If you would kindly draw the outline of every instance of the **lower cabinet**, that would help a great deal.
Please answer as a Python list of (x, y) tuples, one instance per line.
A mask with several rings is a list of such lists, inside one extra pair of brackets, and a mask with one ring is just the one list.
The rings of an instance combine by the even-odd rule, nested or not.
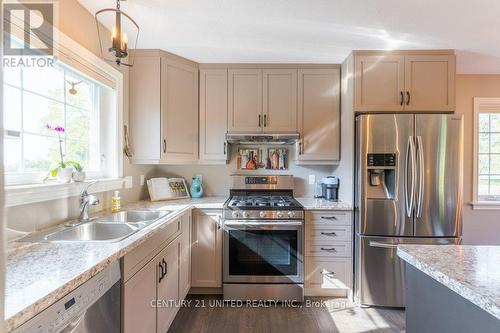
[(191, 237), (192, 215), (188, 214), (183, 216), (182, 227), (182, 233), (180, 237), (180, 241), (179, 246), (180, 250), (179, 257), (179, 298), (184, 299), (188, 293), (190, 289), (191, 285)]
[[(184, 299), (190, 287), (190, 266), (191, 214), (190, 210), (170, 223), (160, 231), (122, 259), (122, 268), (124, 281), (122, 291), (122, 333), (166, 333), (179, 309), (178, 301)], [(152, 244), (159, 244), (153, 247)], [(142, 268), (138, 269), (139, 264)], [(179, 229), (176, 225), (180, 225)]]
[(352, 297), (353, 262), (352, 257), (352, 213), (343, 211), (306, 211), (305, 230), (305, 292), (306, 296), (335, 296)]
[(180, 240), (178, 238), (172, 242), (157, 255), (153, 261), (158, 263), (156, 268), (158, 280), (157, 289), (157, 301), (166, 301), (166, 304), (162, 304), (157, 309), (157, 332), (164, 332), (166, 333), (178, 310), (178, 306), (175, 304), (179, 297), (179, 250)]
[(156, 333), (156, 309), (152, 307), (151, 302), (156, 300), (157, 285), (158, 279), (157, 266), (157, 262), (152, 260), (124, 284), (122, 299), (123, 307), (122, 320), (123, 320), (122, 331), (125, 333), (134, 333), (138, 332), (147, 333)]
[(192, 228), (192, 266), (191, 287), (201, 287), (218, 288), (222, 287), (222, 238), (223, 234), (222, 225), (222, 213), (220, 209), (214, 209), (210, 210), (194, 210)]

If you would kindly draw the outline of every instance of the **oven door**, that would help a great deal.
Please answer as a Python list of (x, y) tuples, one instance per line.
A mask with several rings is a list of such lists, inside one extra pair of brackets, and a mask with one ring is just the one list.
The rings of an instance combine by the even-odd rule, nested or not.
[(224, 262), (223, 266), (224, 278), (224, 283), (303, 283), (303, 221), (264, 221), (260, 222), (238, 221), (224, 221)]

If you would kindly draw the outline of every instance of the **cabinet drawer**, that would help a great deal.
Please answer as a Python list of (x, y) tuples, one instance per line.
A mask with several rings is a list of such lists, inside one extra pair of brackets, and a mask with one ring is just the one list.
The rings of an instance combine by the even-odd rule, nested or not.
[(307, 257), (305, 263), (305, 270), (306, 274), (305, 279), (305, 287), (308, 288), (335, 289), (352, 289), (352, 263), (351, 259), (323, 259), (315, 257)]
[(342, 225), (351, 226), (351, 213), (349, 212), (314, 211), (313, 211), (308, 213), (308, 218), (305, 224), (309, 223), (325, 225)]
[(322, 241), (320, 242), (308, 242), (306, 245), (306, 256), (336, 257), (351, 257), (351, 243), (343, 242), (334, 242)]
[(338, 226), (333, 227), (329, 226), (317, 226), (312, 224), (310, 225), (306, 225), (306, 241), (344, 241), (348, 242), (352, 241), (352, 235), (350, 226)]
[(148, 262), (159, 252), (160, 246), (164, 243), (172, 240), (180, 234), (182, 226), (181, 227), (182, 216), (179, 216), (165, 226), (159, 227), (162, 229), (134, 250), (124, 256), (123, 261), (123, 278), (125, 282), (131, 277)]

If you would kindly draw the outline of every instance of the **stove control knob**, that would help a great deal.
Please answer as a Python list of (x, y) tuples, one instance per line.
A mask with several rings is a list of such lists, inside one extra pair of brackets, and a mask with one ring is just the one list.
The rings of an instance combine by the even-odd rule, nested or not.
[(295, 212), (291, 211), (288, 212), (288, 217), (290, 218), (294, 218), (295, 216)]
[(283, 212), (279, 211), (277, 213), (277, 217), (280, 218), (284, 217), (283, 216)]
[(259, 213), (259, 215), (261, 218), (265, 218), (266, 216), (266, 212), (262, 211)]
[(235, 218), (239, 217), (239, 212), (235, 211), (232, 212), (232, 217)]
[(249, 213), (247, 212), (243, 212), (242, 215), (244, 218), (248, 218), (249, 217)]

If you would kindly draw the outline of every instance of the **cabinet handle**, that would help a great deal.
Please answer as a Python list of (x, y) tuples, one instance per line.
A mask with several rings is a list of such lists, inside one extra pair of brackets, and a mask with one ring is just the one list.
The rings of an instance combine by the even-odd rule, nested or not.
[(164, 275), (166, 276), (168, 273), (168, 267), (167, 263), (163, 257), (162, 262), (163, 266), (164, 264)]
[(164, 139), (163, 142), (163, 152), (166, 153), (166, 139)]
[(261, 127), (261, 115), (258, 115), (258, 126)]
[(410, 93), (408, 90), (406, 93), (406, 105), (409, 105), (410, 103)]
[(334, 232), (321, 232), (322, 235), (336, 236), (337, 234)]
[(302, 141), (299, 141), (299, 155), (303, 154), (302, 153)]
[(264, 127), (267, 127), (267, 115), (264, 115)]
[(403, 106), (404, 102), (404, 95), (403, 91), (400, 91), (400, 105)]
[(335, 273), (333, 272), (329, 272), (326, 270), (324, 270), (320, 272), (323, 275), (329, 277), (334, 277)]
[(226, 142), (224, 142), (223, 149), (224, 155), (226, 155)]
[(220, 230), (221, 228), (221, 218), (222, 217), (218, 216), (217, 226), (217, 230)]
[(162, 263), (160, 261), (159, 266), (159, 280), (158, 282), (159, 284), (162, 280), (164, 276)]
[(336, 252), (336, 249), (332, 247), (333, 248), (325, 248), (321, 247), (320, 249), (323, 251), (332, 252)]
[(335, 216), (321, 216), (321, 219), (331, 220), (335, 220), (338, 218)]

